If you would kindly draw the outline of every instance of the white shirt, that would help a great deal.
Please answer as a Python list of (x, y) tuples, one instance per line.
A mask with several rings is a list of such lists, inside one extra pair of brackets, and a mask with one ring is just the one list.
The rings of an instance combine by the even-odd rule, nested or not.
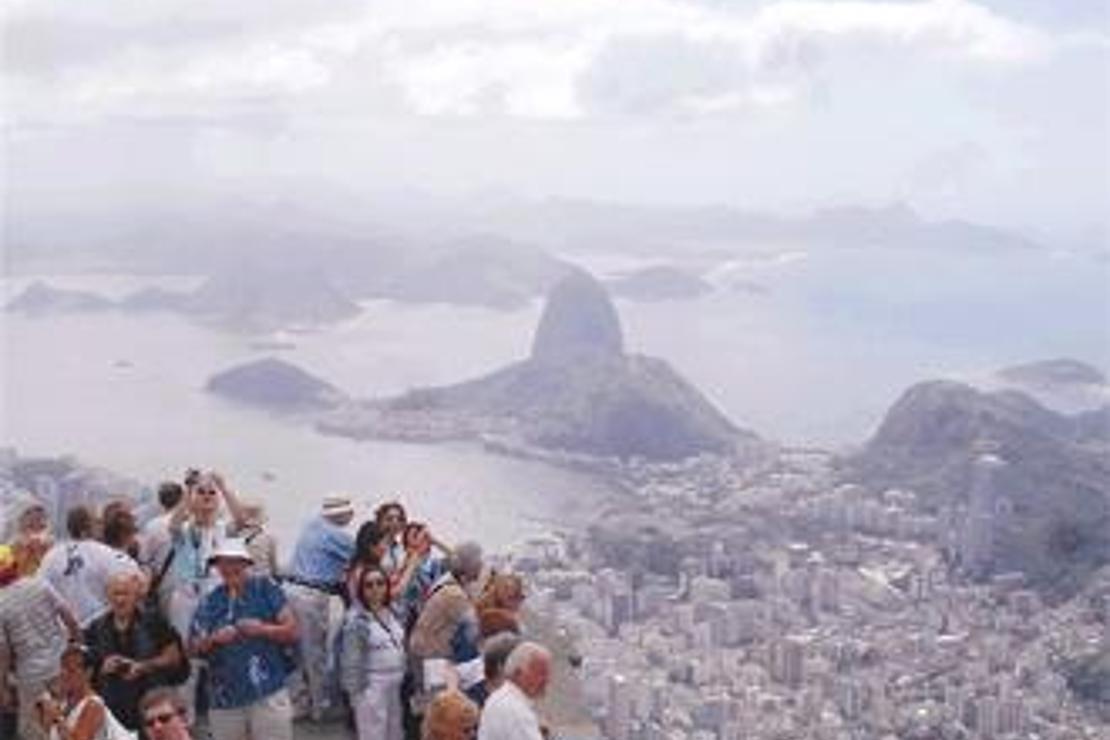
[(482, 711), (479, 729), (478, 740), (543, 740), (538, 718), (530, 700), (512, 681), (508, 680), (487, 699)]
[[(173, 548), (172, 537), (169, 528), (170, 513), (166, 513), (153, 518), (144, 526), (140, 538), (140, 560), (147, 569), (152, 579), (157, 577), (162, 571)], [(159, 585), (159, 593), (167, 597), (173, 586), (173, 570), (171, 566), (166, 571)]]
[(109, 580), (118, 573), (133, 573), (137, 575), (141, 572), (137, 564), (126, 554), (95, 540), (87, 539), (57, 543), (46, 554), (37, 573), (48, 581), (71, 607), (80, 625), (84, 628), (108, 609), (106, 591)]
[[(92, 703), (100, 704), (104, 710), (104, 715), (100, 727), (93, 733), (92, 740), (136, 740), (136, 734), (130, 731), (120, 723), (100, 697), (94, 694), (86, 697), (73, 707), (65, 719), (66, 729), (70, 732), (74, 731), (80, 719), (81, 714), (87, 704)], [(52, 728), (49, 736), (50, 740), (59, 740), (60, 736), (56, 728)]]

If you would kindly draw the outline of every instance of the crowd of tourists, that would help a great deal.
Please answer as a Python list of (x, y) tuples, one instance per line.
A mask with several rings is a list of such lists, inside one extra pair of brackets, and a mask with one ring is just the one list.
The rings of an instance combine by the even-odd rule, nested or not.
[(302, 529), (283, 568), (261, 506), (244, 504), (219, 473), (190, 470), (181, 482), (164, 482), (156, 492), (161, 512), (141, 525), (128, 502), (112, 502), (98, 510), (80, 505), (64, 513), (64, 532), (54, 532), (45, 503), (29, 496), (11, 512), (15, 532), (0, 548), (0, 736), (35, 740), (119, 740), (142, 737), (157, 740), (291, 740), (295, 721), (345, 723), (359, 740), (536, 740), (547, 735), (534, 707), (549, 683), (551, 656), (543, 646), (528, 640), (519, 614), (526, 594), (519, 576), (490, 571), (476, 542), (446, 544), (425, 524), (409, 521), (401, 502), (384, 502), (356, 529), (353, 502), (342, 496), (327, 497)]

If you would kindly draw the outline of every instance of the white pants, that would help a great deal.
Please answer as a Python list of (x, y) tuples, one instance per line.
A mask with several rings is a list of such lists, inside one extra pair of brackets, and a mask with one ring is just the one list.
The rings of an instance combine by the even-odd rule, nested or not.
[(287, 690), (283, 689), (250, 705), (233, 709), (213, 709), (209, 711), (209, 726), (212, 740), (293, 740), (293, 715), (291, 702)]
[(301, 683), (307, 688), (307, 697), (298, 696), (298, 709), (307, 711), (315, 719), (319, 719), (326, 708), (330, 705), (329, 678), (329, 654), (331, 596), (315, 589), (294, 584), (290, 584), (285, 588), (299, 627), (299, 680), (294, 680), (292, 685), (298, 688)]
[(402, 709), (400, 690), (403, 674), (375, 677), (360, 696), (353, 698), (358, 740), (403, 740)]

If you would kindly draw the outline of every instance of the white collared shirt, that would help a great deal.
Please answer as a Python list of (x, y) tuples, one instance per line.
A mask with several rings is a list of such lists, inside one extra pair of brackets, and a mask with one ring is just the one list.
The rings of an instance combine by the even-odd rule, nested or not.
[(487, 699), (482, 711), (479, 730), (478, 740), (542, 740), (539, 722), (531, 701), (512, 681), (508, 680)]

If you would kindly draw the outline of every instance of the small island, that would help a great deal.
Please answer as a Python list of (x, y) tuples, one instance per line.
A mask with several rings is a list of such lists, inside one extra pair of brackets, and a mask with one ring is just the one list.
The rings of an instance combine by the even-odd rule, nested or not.
[(319, 411), (336, 407), (346, 400), (345, 394), (330, 384), (283, 360), (268, 357), (229, 369), (212, 377), (205, 386), (207, 391), (230, 400), (277, 412), (302, 412)]

